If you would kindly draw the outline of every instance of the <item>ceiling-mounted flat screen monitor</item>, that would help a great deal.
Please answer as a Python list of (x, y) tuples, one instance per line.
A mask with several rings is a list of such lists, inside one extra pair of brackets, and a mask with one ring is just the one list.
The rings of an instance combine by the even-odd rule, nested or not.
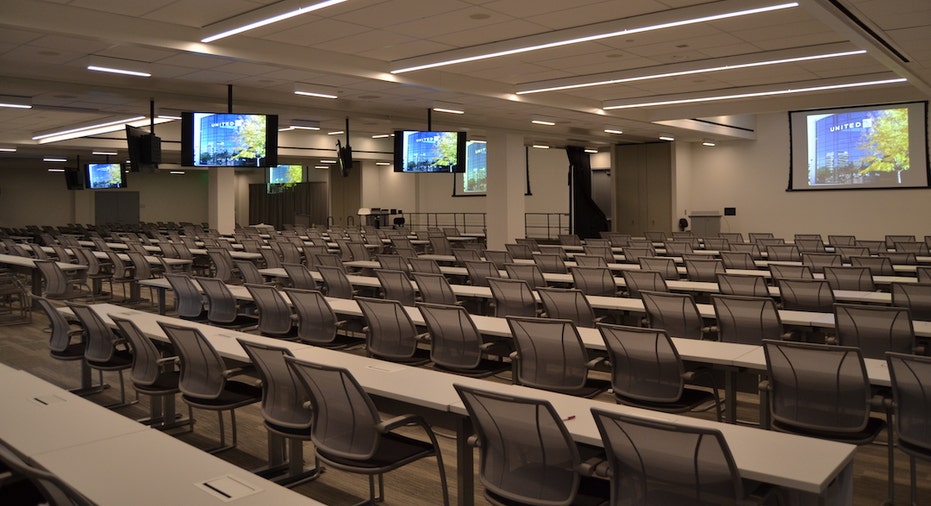
[(133, 172), (154, 172), (161, 161), (161, 142), (160, 138), (146, 130), (141, 128), (126, 125), (126, 137), (130, 163), (130, 170)]
[(927, 111), (928, 102), (901, 103), (789, 112), (791, 157), (788, 190), (892, 189), (929, 187), (929, 167)]
[(406, 131), (395, 131), (394, 144), (394, 171), (409, 173), (461, 173), (466, 171), (466, 133), (453, 131)]
[(114, 189), (127, 187), (126, 173), (125, 168), (121, 163), (90, 163), (85, 165), (85, 173), (86, 187), (89, 189)]
[(184, 112), (182, 116), (182, 165), (202, 167), (273, 167), (278, 165), (278, 145), (277, 141), (278, 119), (277, 115)]

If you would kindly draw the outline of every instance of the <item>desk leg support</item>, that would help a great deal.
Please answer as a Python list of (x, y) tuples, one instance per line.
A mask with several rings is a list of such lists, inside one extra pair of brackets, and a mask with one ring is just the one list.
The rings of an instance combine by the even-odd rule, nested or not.
[(457, 436), (456, 440), (457, 460), (457, 489), (458, 493), (457, 502), (460, 506), (472, 506), (474, 503), (474, 478), (473, 447), (469, 445), (467, 441), (473, 432), (471, 421), (468, 417), (461, 417), (457, 423)]
[(726, 368), (724, 372), (725, 374), (725, 415), (727, 423), (736, 424), (737, 422), (737, 370), (730, 368)]

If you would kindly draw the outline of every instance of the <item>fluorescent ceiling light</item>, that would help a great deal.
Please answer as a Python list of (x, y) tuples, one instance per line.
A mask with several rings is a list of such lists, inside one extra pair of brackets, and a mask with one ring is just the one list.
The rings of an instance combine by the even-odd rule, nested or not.
[(465, 112), (466, 111), (453, 109), (445, 108), (435, 107), (434, 106), (433, 111), (437, 112), (453, 114), (464, 114)]
[[(398, 67), (390, 72), (395, 74), (522, 53), (621, 36), (628, 36), (632, 34), (700, 23), (797, 7), (799, 2), (793, 2), (749, 8), (742, 8), (748, 3), (731, 1), (713, 5), (716, 9), (718, 5), (731, 6), (740, 10), (707, 14), (709, 6), (701, 5), (630, 18), (555, 31), (542, 34), (503, 41), (401, 60), (396, 63)], [(634, 25), (639, 20), (643, 25)], [(671, 18), (678, 15), (679, 19)]]
[[(201, 39), (201, 43), (209, 43), (233, 35), (290, 18), (344, 2), (345, 0), (329, 0), (306, 6), (301, 6), (302, 2), (294, 1), (278, 2), (267, 7), (254, 10), (243, 15), (234, 17), (206, 27), (209, 31), (214, 34)], [(281, 9), (289, 9), (284, 11)]]
[(793, 88), (710, 96), (699, 96), (692, 98), (687, 98), (683, 95), (661, 97), (642, 99), (627, 99), (604, 102), (603, 110), (611, 110), (672, 105), (739, 99), (813, 92), (900, 83), (908, 80), (904, 78), (893, 78), (868, 81)]
[(585, 154), (586, 153), (593, 154), (597, 154), (599, 150), (591, 148), (586, 148), (588, 149), (584, 149)]
[(32, 109), (31, 98), (32, 97), (4, 95), (0, 95), (0, 107), (11, 108), (28, 109)]
[(58, 173), (66, 172), (65, 171), (65, 169), (61, 168), (50, 168), (46, 170), (49, 172)]
[(157, 117), (168, 120), (182, 120), (182, 112), (181, 110), (165, 108), (160, 108), (157, 113)]
[(290, 121), (289, 125), (278, 129), (280, 131), (301, 130), (305, 130), (320, 131), (320, 126), (319, 121), (298, 119), (294, 119)]
[(337, 91), (335, 88), (320, 85), (301, 83), (294, 83), (294, 94), (319, 98), (336, 99), (338, 98)]
[(660, 137), (659, 135), (659, 140), (668, 141), (670, 142), (675, 141), (675, 137), (666, 135), (661, 135)]
[[(126, 124), (130, 124), (131, 126), (142, 127), (152, 124), (145, 116), (134, 116), (136, 117), (127, 118), (81, 126), (63, 130), (57, 130), (38, 133), (31, 138), (41, 144), (50, 143), (98, 134), (114, 132), (124, 129)], [(153, 123), (158, 124), (164, 123), (171, 120), (156, 118)]]
[(115, 152), (97, 151), (92, 151), (92, 155), (113, 156), (115, 156), (119, 153)]
[(67, 162), (66, 158), (50, 156), (46, 156), (48, 157), (43, 157), (43, 162), (51, 162), (55, 163), (62, 162)]
[(151, 73), (146, 63), (130, 60), (91, 55), (88, 60), (87, 69), (94, 71), (142, 77), (151, 77)]
[(324, 164), (333, 164), (337, 163), (336, 160), (325, 159), (321, 159), (319, 163)]
[(330, 167), (326, 165), (317, 165), (313, 167), (316, 169), (329, 169)]
[(373, 139), (377, 139), (388, 138), (392, 136), (392, 134), (379, 134), (375, 135), (372, 135), (371, 138)]
[(555, 126), (556, 122), (548, 120), (535, 119), (531, 121), (534, 124), (548, 126)]
[(389, 166), (392, 164), (389, 162), (376, 162), (375, 165), (378, 166)]
[(0, 147), (0, 152), (16, 152), (17, 150), (17, 148), (13, 147)]
[(702, 145), (704, 146), (711, 147), (715, 147), (716, 145), (716, 143), (714, 141), (710, 140), (703, 140)]
[(344, 134), (345, 132), (341, 130), (337, 130), (339, 131), (334, 131), (328, 132), (328, 135), (337, 135)]
[(459, 104), (435, 102), (432, 108), (433, 111), (437, 112), (460, 115), (465, 113), (464, 108)]
[(169, 171), (169, 174), (181, 175), (185, 174), (185, 171)]
[(606, 133), (612, 134), (619, 135), (623, 134), (623, 131), (619, 129), (611, 128), (605, 128), (603, 131)]
[(535, 144), (531, 147), (538, 149), (550, 149), (550, 146), (541, 144)]
[[(519, 95), (618, 84), (639, 81), (741, 69), (825, 59), (865, 54), (866, 50), (849, 50), (823, 53), (781, 57), (763, 60), (759, 60), (760, 55), (745, 55), (714, 60), (711, 66), (704, 62), (690, 62), (674, 66), (683, 70), (669, 70), (655, 74), (637, 75), (630, 71), (624, 71), (581, 78), (566, 78), (530, 83), (521, 87), (515, 93)], [(798, 50), (787, 51), (780, 51), (774, 53), (798, 53)], [(672, 66), (666, 66), (667, 70)]]

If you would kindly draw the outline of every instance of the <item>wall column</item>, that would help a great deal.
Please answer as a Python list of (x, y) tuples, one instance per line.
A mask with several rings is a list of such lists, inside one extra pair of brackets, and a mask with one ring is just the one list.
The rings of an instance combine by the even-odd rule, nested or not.
[(235, 172), (233, 168), (221, 168), (215, 167), (208, 169), (209, 182), (208, 187), (208, 220), (210, 228), (215, 228), (220, 234), (230, 234), (234, 232), (236, 220), (235, 205), (236, 199)]
[(500, 131), (490, 131), (487, 137), (487, 155), (486, 228), (486, 240), (488, 249), (503, 250), (505, 244), (525, 236), (524, 224), (526, 181), (526, 152), (523, 136)]

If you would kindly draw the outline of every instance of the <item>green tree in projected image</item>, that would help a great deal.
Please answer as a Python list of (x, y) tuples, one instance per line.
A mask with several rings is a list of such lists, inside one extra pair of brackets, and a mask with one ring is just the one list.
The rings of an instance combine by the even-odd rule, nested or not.
[(434, 164), (436, 166), (450, 166), (455, 165), (457, 158), (457, 135), (454, 133), (447, 133), (438, 137), (438, 140), (436, 144), (436, 149), (438, 156)]
[(872, 172), (883, 173), (896, 173), (898, 183), (902, 183), (902, 173), (910, 168), (909, 161), (908, 112), (906, 108), (888, 110), (874, 119), (873, 126), (860, 149), (873, 153), (862, 160), (867, 165), (858, 172), (863, 175)]
[(115, 187), (119, 186), (122, 181), (122, 171), (120, 166), (117, 165), (108, 169), (109, 174), (108, 179), (106, 185), (110, 187)]
[(266, 125), (264, 116), (246, 116), (242, 122), (238, 125), (237, 140), (242, 149), (232, 157), (235, 158), (255, 159), (257, 164), (265, 157)]

